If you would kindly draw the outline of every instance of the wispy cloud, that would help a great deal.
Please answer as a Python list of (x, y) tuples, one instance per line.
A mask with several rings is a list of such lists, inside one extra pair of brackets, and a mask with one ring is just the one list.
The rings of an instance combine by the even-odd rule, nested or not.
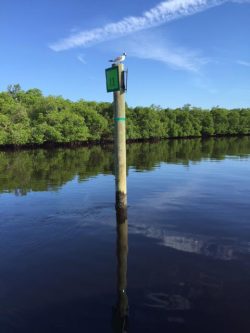
[(118, 44), (118, 48), (124, 47), (128, 53), (130, 57), (134, 57), (142, 59), (148, 59), (162, 62), (174, 69), (177, 69), (194, 72), (198, 72), (201, 67), (209, 62), (209, 59), (202, 56), (199, 51), (187, 49), (188, 48), (181, 47), (167, 41), (166, 37), (159, 34), (146, 32), (148, 34), (141, 32), (138, 34), (136, 34), (131, 38), (123, 40), (122, 45)]
[(102, 27), (84, 31), (74, 34), (72, 34), (68, 37), (58, 41), (50, 45), (50, 48), (55, 51), (61, 51), (81, 46), (84, 47), (122, 36), (138, 31), (151, 28), (182, 17), (192, 15), (212, 7), (220, 5), (229, 1), (227, 0), (168, 0), (160, 3), (156, 6), (145, 12), (140, 16), (135, 17), (135, 16), (126, 17), (118, 22), (108, 24)]
[(243, 66), (250, 67), (250, 62), (241, 60), (238, 60), (237, 63), (238, 64)]
[(231, 0), (231, 2), (242, 4), (246, 3), (250, 3), (250, 0)]
[(83, 54), (79, 54), (77, 57), (78, 60), (83, 64), (87, 64), (86, 60), (85, 59)]

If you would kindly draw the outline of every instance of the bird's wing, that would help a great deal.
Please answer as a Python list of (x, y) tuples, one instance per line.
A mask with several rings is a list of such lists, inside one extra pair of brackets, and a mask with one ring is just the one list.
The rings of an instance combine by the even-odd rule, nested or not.
[(117, 59), (116, 57), (114, 61), (116, 62), (121, 61), (122, 57), (123, 56), (118, 56)]

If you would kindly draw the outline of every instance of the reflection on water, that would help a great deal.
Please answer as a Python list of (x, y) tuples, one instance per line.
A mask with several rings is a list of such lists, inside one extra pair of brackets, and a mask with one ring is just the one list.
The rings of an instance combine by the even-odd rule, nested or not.
[(128, 332), (128, 298), (126, 293), (127, 285), (127, 267), (128, 245), (128, 229), (127, 212), (127, 208), (119, 208), (119, 203), (116, 203), (117, 235), (117, 242), (116, 246), (117, 256), (117, 303), (113, 310), (113, 319), (112, 317), (113, 325), (113, 331), (116, 333), (124, 333)]
[(165, 230), (159, 227), (154, 229), (151, 227), (144, 226), (144, 228), (134, 225), (136, 226), (131, 226), (131, 233), (140, 234), (145, 236), (151, 238), (157, 239), (161, 245), (185, 252), (192, 253), (200, 254), (211, 257), (215, 259), (227, 260), (231, 260), (238, 259), (245, 255), (250, 255), (250, 242), (246, 241), (242, 241), (236, 237), (226, 238), (218, 238), (214, 236), (203, 235), (195, 234), (188, 234), (181, 232), (176, 231), (174, 232), (170, 230)]
[[(63, 185), (77, 177), (77, 181), (81, 182), (86, 180), (99, 174), (113, 174), (114, 167), (112, 146), (103, 148), (99, 146), (88, 148), (44, 150), (35, 150), (15, 152), (0, 152), (0, 192), (11, 192), (17, 195), (24, 195), (31, 191), (36, 191), (59, 190)], [(183, 140), (163, 141), (156, 143), (139, 143), (128, 145), (127, 154), (127, 161), (128, 167), (132, 167), (138, 171), (148, 171), (152, 170), (162, 162), (169, 163), (188, 165), (192, 162), (199, 162), (204, 159), (223, 160), (227, 156), (234, 156), (238, 158), (242, 158), (247, 157), (250, 153), (250, 137), (244, 137), (242, 138), (213, 139), (203, 140), (199, 139), (189, 140)]]
[[(113, 147), (22, 151), (18, 152), (0, 152), (0, 333), (62, 333), (95, 332), (195, 333), (250, 332), (250, 213), (249, 209), (250, 187), (249, 175), (250, 137), (200, 140), (179, 140), (128, 145), (127, 159), (128, 167), (128, 201), (129, 221), (125, 210), (115, 210), (115, 184), (113, 170)], [(129, 258), (128, 253), (128, 231), (129, 235)]]

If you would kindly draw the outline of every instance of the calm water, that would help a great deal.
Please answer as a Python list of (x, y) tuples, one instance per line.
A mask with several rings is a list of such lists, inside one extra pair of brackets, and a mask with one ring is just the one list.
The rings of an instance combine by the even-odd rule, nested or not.
[[(240, 139), (191, 140), (164, 142), (153, 144), (134, 144), (128, 146), (128, 219), (129, 239), (127, 296), (129, 305), (128, 314), (128, 332), (186, 332), (219, 332), (250, 333), (250, 137)], [(0, 333), (114, 332), (114, 321), (114, 308), (117, 302), (116, 284), (117, 280), (115, 191), (112, 146), (74, 149), (40, 150), (17, 152), (0, 152)]]

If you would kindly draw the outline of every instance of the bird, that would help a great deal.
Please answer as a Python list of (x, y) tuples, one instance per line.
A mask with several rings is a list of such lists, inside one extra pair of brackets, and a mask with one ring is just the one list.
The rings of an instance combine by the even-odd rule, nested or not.
[(127, 55), (125, 52), (123, 54), (117, 57), (113, 60), (109, 60), (109, 62), (116, 63), (120, 63), (124, 61)]

